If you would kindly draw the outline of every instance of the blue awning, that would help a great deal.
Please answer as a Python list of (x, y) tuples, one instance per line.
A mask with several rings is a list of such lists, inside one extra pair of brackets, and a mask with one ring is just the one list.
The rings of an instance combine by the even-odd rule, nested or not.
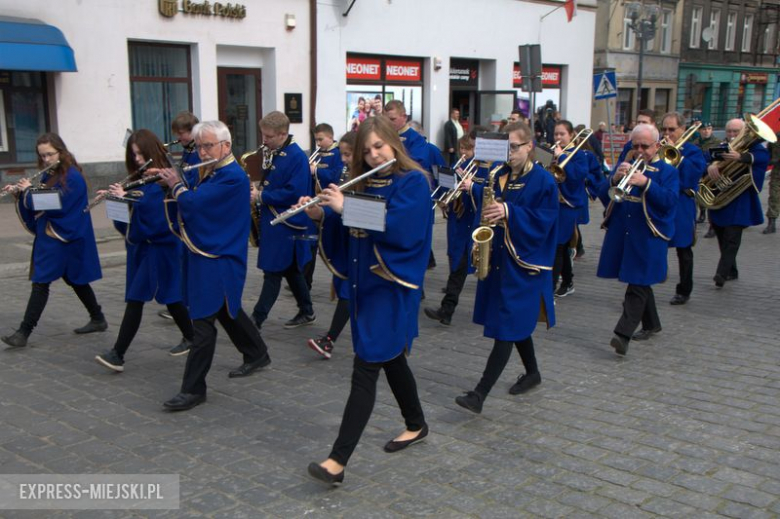
[(39, 20), (0, 16), (0, 70), (25, 71), (52, 71), (73, 72), (77, 71), (74, 53), (61, 31), (55, 27), (44, 23)]

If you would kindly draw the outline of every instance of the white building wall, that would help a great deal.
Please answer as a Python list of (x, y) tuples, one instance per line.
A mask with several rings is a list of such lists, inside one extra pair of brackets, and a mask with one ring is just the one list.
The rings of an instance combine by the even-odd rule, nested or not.
[[(302, 93), (304, 101), (304, 122), (292, 126), (291, 133), (306, 134), (309, 128), (308, 105), (310, 94), (309, 53), (309, 0), (238, 0), (247, 7), (247, 16), (240, 20), (208, 16), (190, 16), (180, 12), (170, 19), (159, 14), (157, 0), (136, 1), (118, 0), (0, 0), (0, 13), (6, 16), (37, 19), (61, 29), (75, 53), (78, 73), (54, 73), (57, 130), (82, 163), (124, 160), (122, 143), (126, 129), (132, 126), (128, 54), (128, 40), (134, 40), (191, 45), (193, 93), (193, 112), (203, 120), (218, 118), (217, 66), (262, 67), (263, 113), (283, 108), (283, 93)], [(286, 13), (295, 14), (297, 26), (293, 31), (285, 30)]]
[[(562, 7), (541, 21), (541, 17), (562, 4), (508, 0), (448, 0), (444, 2), (425, 0), (358, 0), (347, 17), (341, 16), (349, 2), (334, 0), (317, 0), (318, 18), (317, 22), (318, 52), (317, 122), (331, 122), (338, 136), (347, 130), (344, 116), (346, 97), (346, 56), (348, 52), (417, 57), (424, 57), (424, 124), (434, 143), (441, 144), (443, 140), (443, 124), (449, 116), (449, 61), (451, 57), (495, 61), (494, 73), (490, 74), (491, 66), (481, 66), (480, 89), (512, 90), (513, 63), (518, 61), (518, 46), (524, 44), (541, 44), (543, 63), (565, 65), (561, 105), (563, 115), (576, 124), (589, 122), (591, 106), (595, 17), (595, 0), (578, 2), (580, 9), (570, 24)], [(433, 57), (442, 59), (442, 68), (436, 72), (433, 67)]]

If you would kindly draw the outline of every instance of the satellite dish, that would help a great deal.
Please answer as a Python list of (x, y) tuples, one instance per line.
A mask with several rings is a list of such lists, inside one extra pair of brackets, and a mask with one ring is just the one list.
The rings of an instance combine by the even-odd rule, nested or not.
[(714, 35), (714, 29), (711, 27), (707, 27), (702, 30), (702, 32), (701, 37), (704, 42), (708, 43), (713, 39)]

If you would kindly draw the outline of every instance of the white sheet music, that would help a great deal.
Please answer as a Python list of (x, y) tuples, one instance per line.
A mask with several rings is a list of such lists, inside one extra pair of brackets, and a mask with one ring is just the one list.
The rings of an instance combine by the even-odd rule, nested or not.
[(52, 190), (40, 190), (31, 192), (32, 200), (32, 206), (35, 211), (60, 210), (62, 209), (62, 205), (60, 192), (57, 190)]
[(385, 199), (370, 198), (359, 196), (344, 196), (344, 204), (342, 218), (344, 226), (384, 232), (386, 221), (386, 203)]
[(505, 162), (508, 160), (509, 148), (509, 143), (507, 139), (483, 138), (478, 136), (476, 139), (474, 159), (479, 161), (492, 162)]
[(130, 204), (125, 201), (113, 200), (107, 198), (105, 202), (106, 212), (107, 217), (112, 220), (124, 223), (130, 223)]
[(456, 179), (454, 174), (446, 173), (444, 171), (440, 171), (439, 176), (439, 186), (448, 190), (455, 188)]

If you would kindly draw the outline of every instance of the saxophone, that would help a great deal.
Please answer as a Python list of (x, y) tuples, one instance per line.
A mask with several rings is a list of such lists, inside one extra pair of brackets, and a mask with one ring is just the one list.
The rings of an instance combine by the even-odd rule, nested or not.
[(494, 234), (493, 225), (484, 216), (484, 208), (496, 202), (495, 192), (493, 187), (496, 175), (503, 167), (503, 161), (489, 172), (486, 184), (483, 190), (482, 211), (480, 218), (480, 226), (472, 232), (472, 238), (473, 242), (472, 253), (472, 263), (476, 269), (476, 275), (479, 280), (484, 280), (489, 275), (492, 244)]

